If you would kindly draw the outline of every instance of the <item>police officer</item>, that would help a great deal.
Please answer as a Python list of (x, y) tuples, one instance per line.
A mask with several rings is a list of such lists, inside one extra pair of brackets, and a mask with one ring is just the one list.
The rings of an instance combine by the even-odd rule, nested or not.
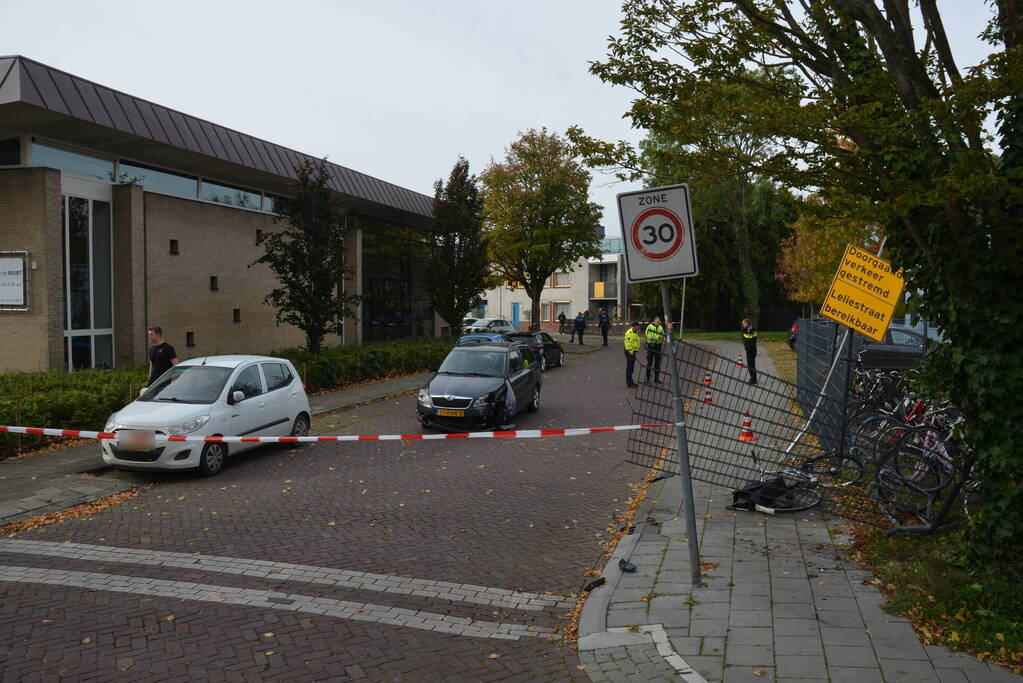
[(587, 322), (583, 312), (579, 312), (573, 323), (573, 335), (578, 335), (578, 344), (583, 345), (583, 335), (586, 328), (586, 324)]
[(665, 332), (661, 322), (661, 318), (657, 315), (653, 321), (646, 327), (645, 334), (647, 345), (647, 355), (646, 382), (649, 384), (652, 370), (655, 384), (660, 384), (659, 373), (660, 375), (661, 352), (663, 340), (665, 336)]
[(611, 322), (609, 317), (605, 309), (601, 307), (598, 314), (598, 323), (600, 332), (603, 338), (603, 346), (608, 346), (608, 338)]
[(636, 355), (640, 347), (641, 342), (639, 333), (640, 325), (638, 321), (632, 321), (630, 328), (625, 332), (624, 349), (626, 360), (626, 373), (627, 387), (632, 388), (638, 386), (633, 380), (633, 375), (636, 359)]
[(758, 333), (757, 329), (752, 323), (750, 319), (742, 319), (742, 332), (743, 344), (747, 360), (747, 366), (750, 378), (747, 382), (751, 385), (757, 385), (757, 373), (755, 365), (757, 352), (757, 341)]

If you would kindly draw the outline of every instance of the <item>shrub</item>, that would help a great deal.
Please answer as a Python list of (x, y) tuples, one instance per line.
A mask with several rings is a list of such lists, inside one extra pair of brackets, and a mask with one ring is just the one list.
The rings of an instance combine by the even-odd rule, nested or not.
[(310, 391), (328, 389), (388, 377), (422, 371), (437, 367), (451, 348), (451, 342), (446, 340), (418, 339), (393, 342), (386, 342), (363, 345), (326, 348), (315, 356), (302, 349), (288, 349), (273, 352), (275, 355), (289, 359), (296, 367)]

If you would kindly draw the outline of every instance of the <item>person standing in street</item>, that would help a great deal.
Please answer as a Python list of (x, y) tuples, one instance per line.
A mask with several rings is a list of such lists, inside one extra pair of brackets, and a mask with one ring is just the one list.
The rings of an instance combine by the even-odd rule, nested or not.
[(661, 353), (663, 341), (665, 333), (660, 316), (656, 316), (653, 321), (646, 327), (645, 334), (647, 345), (647, 354), (646, 383), (650, 382), (652, 371), (655, 384), (660, 384), (659, 374), (660, 374)]
[(583, 336), (586, 326), (586, 319), (583, 313), (580, 311), (574, 321), (574, 325), (573, 334), (578, 336), (578, 343), (583, 346)]
[(161, 375), (179, 362), (173, 347), (162, 340), (162, 329), (158, 326), (148, 327), (148, 338), (151, 345), (149, 352), (149, 376), (148, 385), (152, 385)]
[(757, 385), (757, 373), (755, 364), (757, 352), (757, 343), (758, 333), (757, 329), (752, 323), (750, 319), (742, 319), (742, 332), (743, 344), (746, 355), (749, 378), (748, 383), (751, 385)]
[(598, 324), (603, 340), (603, 346), (608, 346), (608, 335), (611, 323), (609, 318), (605, 309), (601, 308), (598, 313)]
[(559, 333), (564, 335), (567, 318), (564, 311), (560, 311), (557, 317), (559, 324)]
[(638, 386), (633, 378), (636, 356), (640, 348), (641, 342), (639, 333), (640, 325), (638, 321), (632, 321), (630, 328), (625, 332), (624, 349), (626, 360), (626, 372), (627, 388), (633, 388)]

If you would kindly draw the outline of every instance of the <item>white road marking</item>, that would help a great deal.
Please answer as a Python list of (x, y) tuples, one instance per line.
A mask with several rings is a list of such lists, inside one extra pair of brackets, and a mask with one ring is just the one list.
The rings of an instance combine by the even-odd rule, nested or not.
[(534, 593), (431, 580), (260, 560), (164, 551), (146, 551), (108, 546), (0, 538), (0, 552), (40, 555), (84, 560), (192, 569), (257, 577), (265, 579), (296, 581), (337, 586), (342, 588), (441, 599), (458, 602), (531, 611), (542, 611), (549, 608), (568, 609), (575, 603), (572, 599), (556, 595)]
[(0, 582), (54, 585), (142, 595), (211, 602), (307, 613), (349, 620), (371, 622), (479, 638), (518, 640), (523, 637), (548, 637), (554, 633), (554, 629), (516, 624), (481, 621), (389, 606), (361, 603), (270, 591), (110, 574), (0, 565)]

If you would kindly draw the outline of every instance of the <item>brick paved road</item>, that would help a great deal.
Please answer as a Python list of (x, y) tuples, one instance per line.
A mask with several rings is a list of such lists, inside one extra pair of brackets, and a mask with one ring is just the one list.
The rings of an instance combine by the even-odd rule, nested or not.
[[(545, 637), (561, 621), (567, 602), (557, 599), (577, 591), (601, 554), (597, 543), (630, 494), (628, 484), (643, 475), (637, 467), (623, 464), (624, 434), (519, 441), (372, 442), (307, 446), (297, 451), (270, 447), (240, 456), (219, 476), (208, 480), (182, 474), (120, 476), (156, 483), (136, 499), (96, 515), (0, 540), (0, 633), (0, 666), (5, 680), (68, 678), (82, 680), (237, 680), (454, 679), (585, 680), (574, 651)], [(567, 366), (546, 372), (540, 413), (519, 415), (520, 428), (595, 426), (629, 422), (619, 351), (614, 347), (590, 355), (570, 355)], [(329, 416), (316, 427), (330, 433), (393, 433), (415, 429), (413, 395)]]

